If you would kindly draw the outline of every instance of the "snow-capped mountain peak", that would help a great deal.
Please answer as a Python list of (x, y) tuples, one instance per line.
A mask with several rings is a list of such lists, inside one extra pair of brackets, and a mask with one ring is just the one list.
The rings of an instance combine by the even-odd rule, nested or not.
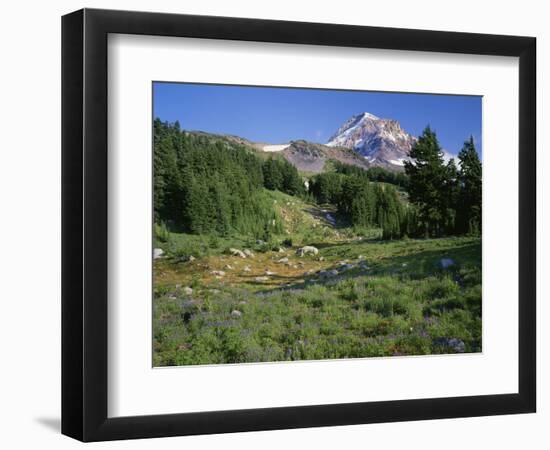
[(403, 162), (409, 159), (409, 152), (417, 139), (405, 131), (396, 120), (382, 119), (368, 112), (364, 112), (353, 116), (345, 122), (329, 140), (326, 145), (333, 147), (337, 146), (353, 149), (362, 156), (370, 163), (391, 168), (398, 168), (403, 166)]

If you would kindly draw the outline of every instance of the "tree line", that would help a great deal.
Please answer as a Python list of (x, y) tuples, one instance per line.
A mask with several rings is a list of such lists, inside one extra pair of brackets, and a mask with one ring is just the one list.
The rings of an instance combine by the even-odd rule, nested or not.
[(407, 189), (410, 201), (416, 209), (416, 235), (436, 237), (453, 234), (480, 234), (482, 229), (482, 166), (475, 147), (473, 137), (468, 138), (458, 155), (458, 168), (453, 158), (444, 163), (443, 153), (435, 132), (427, 126), (410, 152), (411, 161), (405, 162), (405, 172), (409, 179)]
[(310, 193), (319, 204), (331, 204), (336, 205), (340, 215), (347, 217), (354, 227), (375, 228), (382, 228), (384, 239), (396, 238), (401, 236), (401, 230), (406, 228), (405, 223), (407, 212), (403, 201), (399, 199), (398, 189), (391, 185), (371, 181), (368, 172), (356, 167), (343, 164), (337, 164), (335, 172), (330, 172), (318, 174), (311, 178)]
[(305, 189), (303, 179), (293, 165), (277, 155), (262, 159), (246, 146), (225, 138), (203, 133), (189, 133), (182, 130), (178, 122), (170, 123), (155, 119), (154, 124), (154, 206), (155, 222), (167, 224), (174, 229), (191, 233), (227, 235), (234, 232), (262, 238), (283, 232), (282, 223), (265, 189), (276, 190), (292, 195), (310, 198), (318, 203), (335, 205), (342, 216), (347, 218), (354, 227), (381, 228), (384, 240), (404, 237), (434, 237), (456, 234), (477, 234), (481, 232), (481, 164), (472, 138), (466, 141), (458, 156), (458, 167), (452, 159), (446, 163), (435, 133), (427, 126), (410, 152), (411, 162), (405, 162), (405, 172), (393, 173), (381, 168), (363, 169), (334, 161), (334, 171), (314, 175), (309, 181), (309, 190)]
[[(335, 172), (317, 174), (312, 178), (310, 192), (318, 203), (330, 203), (336, 205), (340, 214), (348, 217), (353, 226), (374, 227), (382, 228), (384, 239), (404, 237), (435, 237), (458, 234), (481, 234), (481, 183), (482, 167), (472, 138), (466, 141), (458, 155), (459, 167), (455, 164), (454, 158), (445, 163), (443, 153), (434, 131), (427, 127), (410, 152), (411, 161), (405, 162), (405, 173), (392, 173), (382, 168), (363, 169), (338, 162), (334, 164)], [(397, 187), (407, 193), (408, 201), (401, 200)]]
[(304, 186), (296, 168), (283, 159), (273, 158), (264, 161), (241, 144), (211, 135), (183, 132), (177, 120), (174, 124), (155, 119), (154, 124), (154, 206), (155, 222), (169, 224), (173, 228), (195, 234), (212, 234), (227, 235), (234, 232), (261, 237), (274, 233), (282, 233), (282, 224), (273, 207), (273, 203), (262, 188), (281, 191), (292, 195), (304, 194)]
[(381, 167), (372, 167), (365, 170), (359, 167), (345, 164), (335, 160), (333, 165), (336, 171), (336, 172), (348, 175), (364, 175), (366, 171), (367, 178), (372, 181), (392, 184), (401, 188), (406, 189), (408, 182), (408, 178), (406, 174), (402, 172), (394, 172)]

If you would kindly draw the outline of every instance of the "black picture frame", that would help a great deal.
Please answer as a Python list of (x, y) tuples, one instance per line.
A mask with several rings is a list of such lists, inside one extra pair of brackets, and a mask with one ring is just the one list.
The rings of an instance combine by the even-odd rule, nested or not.
[[(84, 9), (62, 17), (62, 433), (83, 441), (92, 441), (342, 425), (536, 412), (536, 90), (536, 38), (479, 34), (232, 18)], [(108, 248), (107, 213), (107, 38), (110, 33), (248, 41), (489, 55), (515, 56), (519, 58), (519, 289), (519, 386), (518, 393), (461, 397), (286, 407), (109, 418), (107, 414), (108, 385), (107, 372), (107, 253)]]

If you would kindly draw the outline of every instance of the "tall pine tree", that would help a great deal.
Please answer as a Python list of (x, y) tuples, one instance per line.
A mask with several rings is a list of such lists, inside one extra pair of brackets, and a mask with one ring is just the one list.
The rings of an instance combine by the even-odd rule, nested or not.
[(411, 150), (410, 155), (412, 162), (405, 161), (405, 170), (409, 178), (408, 190), (410, 201), (417, 206), (419, 219), (422, 223), (426, 236), (441, 236), (445, 231), (448, 215), (447, 207), (448, 203), (446, 196), (446, 178), (448, 171), (444, 163), (442, 150), (436, 137), (436, 133), (427, 126)]
[(481, 232), (482, 222), (481, 208), (482, 198), (482, 167), (474, 143), (472, 136), (464, 145), (458, 156), (460, 163), (460, 171), (459, 176), (460, 192), (458, 202), (458, 228), (460, 233), (467, 233), (476, 234)]

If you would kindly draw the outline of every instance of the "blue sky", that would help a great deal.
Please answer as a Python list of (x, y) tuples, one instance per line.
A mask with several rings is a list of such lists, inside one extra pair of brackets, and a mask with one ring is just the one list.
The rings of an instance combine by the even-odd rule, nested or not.
[(326, 143), (332, 134), (351, 116), (363, 112), (368, 112), (380, 117), (398, 120), (405, 131), (417, 137), (428, 123), (434, 129), (443, 148), (454, 154), (458, 153), (464, 141), (472, 134), (481, 155), (481, 96), (469, 96), (417, 94), (378, 92), (255, 87), (155, 82), (153, 87), (154, 115), (164, 121), (174, 122), (178, 120), (184, 129), (241, 136), (252, 141), (280, 144), (299, 139), (322, 143)]

